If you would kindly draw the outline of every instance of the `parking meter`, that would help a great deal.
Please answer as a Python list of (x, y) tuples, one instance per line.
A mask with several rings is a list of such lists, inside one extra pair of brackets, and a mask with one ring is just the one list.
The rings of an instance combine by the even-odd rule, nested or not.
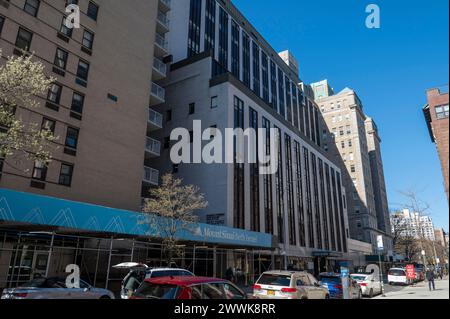
[(348, 267), (342, 266), (341, 265), (340, 271), (342, 284), (343, 292), (343, 299), (350, 299), (349, 290), (349, 282), (350, 284), (349, 277), (349, 271)]

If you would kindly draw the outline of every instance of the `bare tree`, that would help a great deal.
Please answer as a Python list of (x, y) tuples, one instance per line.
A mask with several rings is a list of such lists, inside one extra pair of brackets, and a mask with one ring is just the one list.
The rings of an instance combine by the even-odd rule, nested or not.
[(150, 191), (150, 198), (145, 200), (143, 211), (146, 215), (142, 222), (148, 225), (150, 229), (154, 230), (152, 234), (162, 238), (163, 250), (167, 264), (171, 265), (178, 253), (177, 244), (180, 233), (184, 231), (194, 232), (198, 218), (194, 213), (198, 210), (206, 208), (208, 204), (205, 200), (204, 195), (199, 193), (198, 187), (191, 185), (182, 185), (182, 180), (178, 178), (174, 178), (172, 174), (167, 174), (162, 177), (162, 181), (160, 186)]

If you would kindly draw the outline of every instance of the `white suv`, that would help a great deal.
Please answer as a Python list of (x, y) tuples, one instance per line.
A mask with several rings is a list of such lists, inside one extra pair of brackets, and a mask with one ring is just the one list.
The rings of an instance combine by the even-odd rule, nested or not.
[(191, 276), (195, 276), (193, 273), (187, 270), (178, 268), (149, 268), (147, 265), (138, 263), (123, 263), (118, 265), (113, 266), (113, 268), (118, 269), (129, 269), (130, 271), (122, 281), (121, 290), (121, 294), (120, 292), (121, 299), (128, 299), (135, 291), (145, 279), (161, 277)]

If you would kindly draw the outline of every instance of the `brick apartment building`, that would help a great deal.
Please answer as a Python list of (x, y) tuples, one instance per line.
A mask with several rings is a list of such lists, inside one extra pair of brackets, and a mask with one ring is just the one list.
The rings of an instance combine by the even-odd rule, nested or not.
[(429, 89), (427, 92), (427, 97), (428, 103), (423, 109), (425, 117), (432, 141), (436, 144), (437, 149), (441, 163), (444, 180), (445, 191), (448, 199), (449, 197), (449, 100), (448, 85), (446, 88), (446, 94), (438, 88)]

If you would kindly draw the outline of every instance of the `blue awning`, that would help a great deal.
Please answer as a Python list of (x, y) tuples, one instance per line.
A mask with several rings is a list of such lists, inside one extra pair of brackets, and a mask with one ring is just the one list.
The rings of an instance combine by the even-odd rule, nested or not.
[[(140, 237), (160, 237), (161, 233), (156, 227), (141, 222), (144, 217), (142, 213), (105, 207), (89, 204), (10, 190), (0, 188), (0, 221), (11, 223), (29, 224), (49, 226), (99, 233), (110, 233)], [(196, 223), (192, 230), (180, 230), (177, 234), (178, 240), (229, 245), (234, 245), (239, 247), (272, 248), (272, 235), (219, 226)]]

